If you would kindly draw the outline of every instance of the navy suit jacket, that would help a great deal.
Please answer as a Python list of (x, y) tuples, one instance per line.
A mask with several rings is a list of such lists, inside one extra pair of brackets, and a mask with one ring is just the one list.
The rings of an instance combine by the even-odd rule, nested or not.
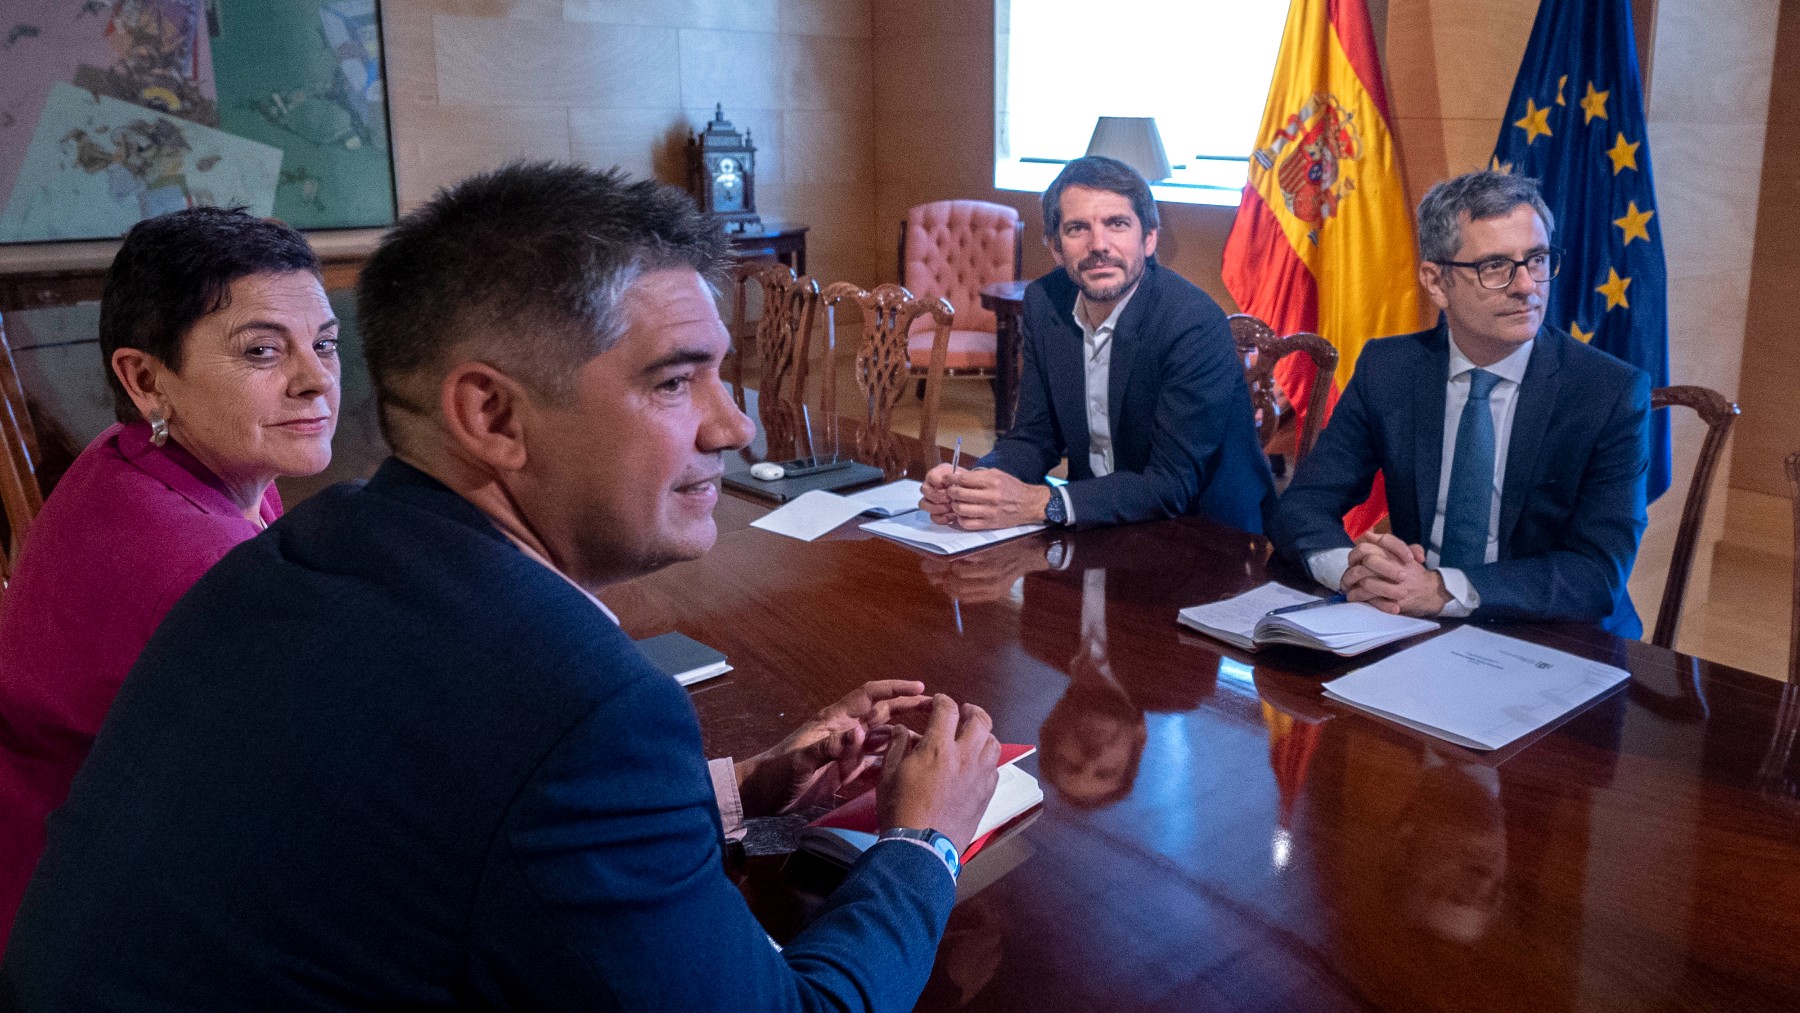
[(49, 820), (49, 845), (23, 903), (0, 980), (0, 1007), (28, 1010), (145, 1009), (907, 1010), (923, 988), (955, 890), (932, 852), (900, 841), (871, 847), (816, 920), (781, 953), (773, 948), (722, 868), (720, 824), (692, 705), (582, 593), (511, 545), (477, 509), (422, 473), (391, 459), (366, 486), (336, 485), (230, 553), (176, 605), (131, 672), (66, 805)]
[[(1621, 637), (1640, 638), (1643, 629), (1625, 586), (1647, 518), (1649, 379), (1646, 373), (1547, 326), (1537, 335), (1515, 406), (1501, 496), (1498, 561), (1464, 570), (1481, 601), (1471, 618), (1592, 621)], [(1297, 563), (1318, 550), (1351, 545), (1340, 518), (1368, 496), (1376, 471), (1385, 475), (1391, 530), (1407, 543), (1424, 545), (1435, 516), (1440, 477), (1449, 358), (1448, 332), (1442, 324), (1431, 330), (1369, 342), (1325, 430), (1279, 503), (1270, 536), (1278, 549)]]
[(1016, 424), (977, 465), (998, 468), (1025, 482), (1040, 483), (1061, 458), (1069, 458), (1069, 492), (1077, 525), (1087, 527), (1193, 514), (1260, 534), (1275, 497), (1267, 460), (1256, 437), (1249, 392), (1224, 313), (1207, 294), (1152, 259), (1112, 335), (1108, 398), (1115, 471), (1097, 479), (1090, 469), (1082, 331), (1072, 315), (1079, 290), (1061, 267), (1028, 285), (1024, 311), (1025, 335)]

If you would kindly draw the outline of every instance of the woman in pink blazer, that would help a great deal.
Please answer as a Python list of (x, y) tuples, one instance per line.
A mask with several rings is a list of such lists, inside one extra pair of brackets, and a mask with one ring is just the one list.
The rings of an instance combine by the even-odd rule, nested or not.
[(0, 949), (45, 840), (45, 818), (63, 799), (125, 675), (171, 606), (217, 560), (282, 514), (275, 477), (318, 473), (329, 463), (339, 401), (338, 325), (321, 285), (319, 262), (302, 235), (282, 224), (216, 208), (195, 208), (144, 221), (130, 230), (106, 277), (100, 320), (100, 344), (119, 420), (82, 452), (49, 497), (21, 549), (15, 575), (0, 599), (0, 893)]

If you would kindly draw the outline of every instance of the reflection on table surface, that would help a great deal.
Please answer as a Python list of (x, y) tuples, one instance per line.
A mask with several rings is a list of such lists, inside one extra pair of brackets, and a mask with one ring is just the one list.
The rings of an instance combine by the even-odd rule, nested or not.
[[(1504, 631), (1629, 668), (1633, 682), (1559, 726), (1494, 755), (1469, 752), (1341, 708), (1319, 697), (1320, 681), (1395, 651), (1329, 661), (1291, 647), (1246, 654), (1176, 627), (1176, 609), (1249, 589), (1270, 577), (1264, 541), (1192, 519), (1024, 539), (953, 561), (928, 556), (849, 528), (809, 544), (750, 529), (727, 533), (709, 556), (615, 588), (604, 596), (635, 636), (677, 628), (727, 653), (737, 670), (694, 694), (710, 755), (746, 755), (864, 679), (913, 677), (991, 711), (1001, 740), (1039, 743), (1027, 767), (1046, 783), (1045, 813), (1018, 835), (1030, 857), (955, 909), (922, 1009), (1489, 1009), (1800, 1008), (1800, 815), (1786, 786), (1793, 720), (1779, 683), (1575, 626), (1501, 627)], [(796, 929), (775, 866), (756, 866), (747, 892), (777, 937)]]

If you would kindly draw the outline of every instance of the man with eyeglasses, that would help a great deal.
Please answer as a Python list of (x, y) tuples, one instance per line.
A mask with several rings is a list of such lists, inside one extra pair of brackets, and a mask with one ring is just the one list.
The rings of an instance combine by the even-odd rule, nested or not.
[[(1439, 183), (1419, 205), (1420, 282), (1442, 313), (1434, 329), (1368, 343), (1324, 433), (1278, 505), (1270, 534), (1278, 549), (1326, 586), (1391, 613), (1484, 619), (1550, 619), (1593, 622), (1624, 638), (1643, 634), (1625, 585), (1647, 520), (1649, 381), (1647, 374), (1543, 322), (1549, 286), (1560, 266), (1560, 252), (1549, 243), (1554, 222), (1534, 179), (1478, 171)], [(1377, 471), (1385, 475), (1391, 532), (1367, 534), (1353, 544), (1342, 527), (1342, 514), (1367, 497)]]

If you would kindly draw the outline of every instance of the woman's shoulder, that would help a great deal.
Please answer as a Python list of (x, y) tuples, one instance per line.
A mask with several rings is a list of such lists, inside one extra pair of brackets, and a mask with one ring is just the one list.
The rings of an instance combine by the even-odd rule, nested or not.
[(207, 494), (223, 496), (184, 471), (169, 475), (170, 467), (146, 467), (146, 459), (132, 450), (132, 426), (121, 424), (110, 427), (85, 448), (54, 488), (35, 523), (32, 535), (65, 532), (79, 539), (157, 541), (162, 552), (188, 541), (207, 543), (227, 539), (234, 543), (255, 534), (255, 528), (240, 516), (220, 512), (209, 503)]

